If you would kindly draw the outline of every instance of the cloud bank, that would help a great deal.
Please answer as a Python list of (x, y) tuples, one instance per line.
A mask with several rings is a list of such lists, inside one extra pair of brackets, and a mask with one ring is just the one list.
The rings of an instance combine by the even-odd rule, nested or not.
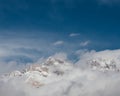
[[(120, 50), (108, 50), (97, 52), (93, 50), (94, 51), (85, 51), (81, 54), (79, 55), (80, 59), (75, 63), (71, 69), (70, 73), (66, 73), (65, 75), (57, 77), (56, 77), (50, 79), (49, 77), (49, 81), (53, 80), (54, 82), (49, 83), (39, 88), (36, 88), (26, 85), (23, 80), (19, 80), (13, 79), (15, 80), (9, 80), (8, 82), (4, 82), (0, 81), (0, 92), (1, 96), (120, 96), (119, 88), (120, 88), (119, 84), (120, 82), (120, 73), (114, 72), (107, 73), (96, 71), (90, 70), (88, 69), (87, 60), (102, 58), (109, 61), (110, 60), (115, 60), (116, 64), (120, 65), (119, 60), (120, 62)], [(60, 54), (55, 54), (54, 57), (61, 58), (66, 60), (67, 58), (66, 54), (64, 53), (58, 53)], [(82, 68), (82, 64), (85, 68), (83, 70)], [(0, 67), (0, 68), (4, 68), (2, 67)], [(80, 50), (79, 52), (81, 53)]]

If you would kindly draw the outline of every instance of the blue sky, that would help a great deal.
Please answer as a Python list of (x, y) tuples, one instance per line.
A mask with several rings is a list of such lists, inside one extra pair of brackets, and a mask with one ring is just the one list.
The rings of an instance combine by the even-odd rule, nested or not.
[(42, 57), (40, 56), (45, 56), (53, 54), (57, 52), (65, 52), (73, 56), (75, 52), (82, 49), (95, 50), (118, 49), (120, 48), (120, 42), (119, 44), (120, 38), (120, 4), (120, 0), (0, 0), (0, 47), (1, 53), (0, 51), (0, 56), (6, 60), (11, 60), (10, 57), (13, 59), (16, 56), (18, 61), (20, 57), (21, 58), (26, 61), (31, 61), (31, 58), (36, 60), (36, 59)]

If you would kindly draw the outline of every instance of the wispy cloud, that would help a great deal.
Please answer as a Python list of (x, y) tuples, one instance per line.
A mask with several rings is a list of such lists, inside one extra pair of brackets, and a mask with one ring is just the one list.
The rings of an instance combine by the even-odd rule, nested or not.
[(72, 33), (68, 35), (71, 37), (79, 36), (81, 34), (77, 33)]
[(82, 42), (81, 41), (80, 46), (84, 47), (88, 45), (89, 43), (90, 45), (90, 41), (88, 40), (89, 41)]
[(55, 45), (60, 45), (64, 44), (64, 41), (57, 41), (52, 44), (54, 45), (57, 46)]

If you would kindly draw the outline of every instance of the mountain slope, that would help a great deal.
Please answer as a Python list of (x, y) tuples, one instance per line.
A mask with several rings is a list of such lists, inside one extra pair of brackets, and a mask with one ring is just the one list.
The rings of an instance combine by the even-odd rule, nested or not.
[[(44, 85), (46, 84), (54, 81), (53, 79), (55, 78), (60, 79), (62, 75), (64, 75), (68, 73), (72, 70), (73, 66), (69, 63), (65, 61), (58, 59), (50, 57), (47, 60), (41, 64), (35, 64), (31, 65), (22, 71), (21, 72), (19, 71), (14, 71), (10, 73), (6, 74), (2, 76), (2, 80), (9, 81), (10, 79), (14, 79), (19, 78), (26, 82), (26, 83), (31, 85), (35, 87), (39, 87)], [(52, 78), (52, 80), (48, 80), (50, 79)]]

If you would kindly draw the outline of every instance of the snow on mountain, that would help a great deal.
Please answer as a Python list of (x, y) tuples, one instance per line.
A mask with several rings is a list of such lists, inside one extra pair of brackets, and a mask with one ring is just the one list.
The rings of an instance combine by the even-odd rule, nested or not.
[[(14, 71), (10, 73), (6, 74), (2, 76), (2, 80), (5, 81), (3, 80), (7, 81), (18, 78), (22, 79), (25, 83), (33, 86), (38, 88), (38, 87), (51, 83), (55, 81), (57, 81), (63, 78), (67, 73), (67, 76), (71, 75), (72, 73), (75, 74), (74, 72), (76, 72), (80, 73), (80, 67), (79, 69), (74, 65), (69, 62), (66, 61), (62, 59), (59, 59), (54, 57), (50, 57), (42, 63), (40, 64), (33, 64), (21, 71)], [(119, 61), (119, 55), (113, 55), (116, 57), (111, 58), (111, 56), (105, 54), (104, 56), (102, 53), (96, 53), (98, 54), (93, 54), (90, 56), (89, 57), (88, 54), (85, 54), (82, 58), (84, 57), (87, 59), (83, 59), (84, 61), (84, 66), (85, 66), (91, 70), (94, 70), (104, 72), (112, 71), (119, 72), (120, 70), (120, 65), (118, 61)], [(89, 58), (87, 58), (85, 57), (88, 56)], [(74, 79), (74, 76), (73, 77)]]
[(120, 50), (113, 50), (115, 51), (105, 50), (107, 51), (94, 52), (96, 51), (87, 52), (83, 55), (80, 57), (80, 61), (79, 61), (75, 64), (80, 65), (78, 66), (84, 69), (87, 68), (94, 70), (103, 71), (101, 72), (106, 72), (110, 71), (119, 72), (120, 70)]
[(98, 58), (96, 59), (90, 60), (87, 62), (92, 69), (95, 70), (104, 71), (102, 72), (109, 71), (115, 71), (119, 72), (120, 71), (120, 67), (116, 65), (118, 64), (113, 60), (106, 59)]
[(94, 52), (96, 51), (87, 52), (81, 56), (78, 62), (74, 64), (65, 59), (61, 57), (65, 55), (61, 55), (59, 59), (55, 56), (49, 57), (46, 61), (45, 59), (42, 63), (38, 63), (38, 62), (27, 67), (24, 70), (20, 71), (13, 71), (9, 73), (0, 76), (0, 90), (1, 96), (102, 96), (119, 96), (120, 92), (119, 93), (120, 73), (120, 50), (115, 51), (111, 51), (107, 50), (108, 51)]
[[(10, 73), (3, 75), (2, 78), (3, 79), (6, 81), (6, 80), (18, 78), (18, 77), (23, 79), (26, 83), (36, 87), (44, 86), (43, 85), (50, 82), (50, 80), (47, 80), (52, 77), (53, 78), (57, 76), (57, 79), (61, 79), (58, 77), (64, 75), (64, 74), (69, 72), (72, 68), (73, 66), (69, 63), (65, 61), (58, 59), (50, 57), (46, 60), (46, 61), (41, 64), (33, 64), (28, 67), (22, 71), (21, 72), (19, 71), (14, 71)], [(51, 81), (53, 82), (52, 79)]]

